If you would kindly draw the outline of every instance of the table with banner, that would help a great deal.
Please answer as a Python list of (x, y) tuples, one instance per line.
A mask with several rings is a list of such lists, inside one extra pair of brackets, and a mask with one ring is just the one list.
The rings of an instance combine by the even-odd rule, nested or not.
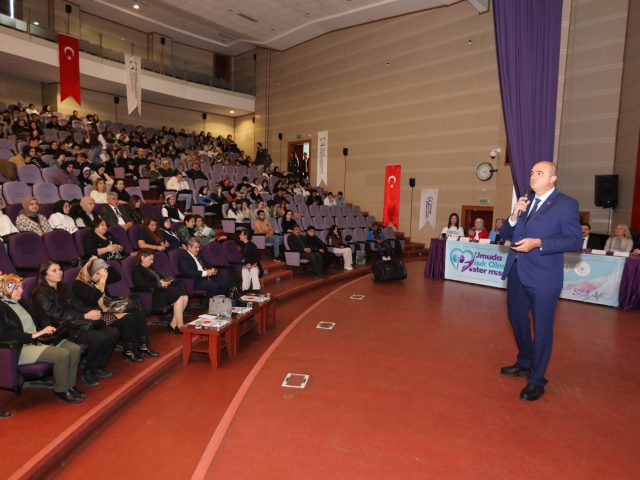
[[(501, 279), (509, 249), (501, 245), (438, 239), (432, 239), (428, 263), (425, 269), (425, 275), (434, 278), (441, 278), (501, 288), (506, 288), (506, 280)], [(623, 271), (628, 260), (635, 264), (635, 259), (618, 256), (598, 255), (583, 253), (564, 253), (564, 283), (561, 298), (615, 307), (620, 305), (619, 300)], [(640, 286), (624, 284), (623, 291), (633, 291)], [(625, 280), (634, 281), (632, 277), (625, 272)], [(440, 276), (444, 269), (444, 277)]]

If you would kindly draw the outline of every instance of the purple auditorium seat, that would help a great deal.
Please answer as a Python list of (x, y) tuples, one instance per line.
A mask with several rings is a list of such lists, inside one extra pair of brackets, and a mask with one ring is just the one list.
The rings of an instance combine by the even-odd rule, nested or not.
[(311, 216), (309, 209), (309, 207), (305, 204), (307, 203), (301, 203), (303, 204), (298, 204), (298, 213), (304, 216)]
[(5, 206), (4, 212), (11, 220), (15, 225), (16, 219), (22, 209), (22, 205), (20, 204), (9, 204)]
[(141, 237), (142, 233), (142, 225), (133, 224), (127, 231), (127, 235), (131, 246), (134, 251), (139, 249), (138, 245), (138, 241)]
[(338, 228), (341, 229), (347, 228), (346, 221), (344, 217), (342, 216), (336, 216), (335, 219), (335, 223)]
[(0, 148), (5, 149), (11, 150), (14, 155), (17, 150), (16, 149), (16, 144), (14, 140), (8, 139), (0, 139)]
[(179, 259), (181, 255), (186, 255), (188, 254), (185, 250), (181, 249), (171, 250), (168, 254), (169, 263), (175, 277), (181, 279), (187, 293), (190, 297), (199, 296), (206, 296), (206, 292), (202, 290), (195, 290), (194, 285), (193, 279), (181, 275), (178, 265)]
[(80, 260), (80, 254), (77, 249), (72, 234), (64, 230), (58, 229), (43, 235), (44, 244), (48, 252), (49, 258), (61, 264), (78, 264)]
[(72, 268), (66, 269), (63, 272), (63, 280), (69, 289), (71, 289), (73, 281), (75, 280), (79, 272), (81, 267), (76, 267)]
[(109, 226), (108, 231), (112, 236), (115, 242), (123, 247), (123, 254), (130, 254), (133, 250), (126, 232), (124, 228), (119, 225), (114, 225), (110, 227)]
[(86, 234), (93, 230), (89, 228), (79, 228), (73, 235), (74, 241), (78, 252), (81, 258), (85, 258), (86, 254), (84, 248), (84, 238)]
[(227, 258), (228, 263), (233, 266), (238, 279), (241, 279), (242, 257), (238, 243), (234, 240), (227, 240), (222, 243), (223, 249)]
[(368, 228), (372, 227), (372, 226), (375, 221), (375, 217), (373, 216), (367, 216), (366, 219), (366, 223)]
[(42, 170), (42, 174), (43, 180), (46, 183), (55, 183), (58, 177), (59, 167), (47, 167)]
[(7, 252), (6, 248), (4, 246), (0, 246), (0, 270), (3, 274), (14, 273), (15, 275), (16, 271), (15, 268)]
[(308, 207), (309, 212), (312, 217), (320, 216), (320, 209), (318, 205), (312, 205)]
[(164, 278), (170, 277), (175, 275), (171, 267), (168, 256), (163, 252), (154, 252), (154, 261), (153, 266), (156, 271)]
[(294, 203), (297, 205), (304, 203), (305, 203), (305, 198), (303, 195), (299, 194), (295, 194), (294, 197)]
[(346, 217), (348, 216), (352, 216), (353, 215), (352, 211), (352, 207), (350, 205), (346, 205), (342, 207), (341, 206), (342, 211), (342, 215)]
[(144, 203), (143, 201), (142, 205), (142, 209), (145, 214), (150, 218), (155, 218), (159, 220), (160, 220), (161, 214), (160, 209), (157, 205), (149, 203)]
[(317, 231), (324, 229), (324, 225), (323, 218), (321, 217), (313, 217), (313, 224)]
[(331, 207), (327, 205), (322, 205), (319, 207), (320, 211), (320, 215), (324, 217), (326, 216), (330, 216), (332, 215), (331, 211)]
[(11, 181), (4, 184), (2, 190), (4, 197), (6, 205), (17, 204), (21, 204), (24, 197), (32, 195), (32, 188), (25, 183), (20, 181)]
[(22, 297), (26, 299), (30, 299), (30, 295), (37, 282), (37, 277), (35, 276), (30, 276), (32, 277), (28, 277), (24, 278), (23, 283), (23, 290)]
[(355, 218), (356, 226), (359, 228), (367, 228), (368, 226), (365, 217), (362, 215), (356, 215)]
[(360, 206), (356, 205), (353, 205), (352, 208), (352, 212), (351, 214), (355, 216), (358, 215), (362, 215), (362, 212)]
[(40, 170), (38, 167), (32, 164), (25, 164), (17, 167), (17, 172), (18, 180), (30, 185), (43, 182)]
[(131, 294), (131, 291), (123, 275), (123, 271), (120, 263), (114, 260), (110, 260), (106, 262), (109, 264), (109, 276), (107, 280), (107, 285), (106, 290), (109, 296), (113, 297), (126, 296)]
[(208, 265), (218, 269), (218, 273), (217, 276), (223, 281), (229, 281), (230, 277), (230, 269), (234, 267), (229, 264), (229, 257), (223, 245), (217, 242), (213, 242), (205, 247), (203, 250), (203, 257)]
[(8, 250), (13, 264), (18, 272), (31, 271), (37, 270), (40, 263), (47, 258), (42, 237), (33, 232), (21, 232), (9, 237)]
[(287, 266), (298, 267), (310, 263), (310, 261), (306, 259), (300, 259), (300, 252), (291, 251), (288, 243), (288, 239), (291, 234), (285, 234), (284, 238), (285, 254), (285, 260)]
[(59, 186), (59, 194), (61, 199), (68, 201), (79, 200), (83, 197), (83, 193), (79, 186), (74, 184), (64, 184)]
[(346, 222), (346, 224), (348, 228), (357, 228), (357, 223), (356, 225), (355, 217), (351, 216), (347, 216), (346, 218), (345, 216)]
[(22, 384), (17, 368), (17, 364), (20, 350), (18, 342), (4, 341), (0, 341), (0, 388), (11, 391), (19, 394), (21, 391)]
[(131, 186), (133, 187), (127, 187), (125, 188), (126, 192), (130, 195), (138, 195), (141, 199), (144, 204), (144, 198), (143, 193), (141, 188), (139, 187)]
[(8, 149), (4, 148), (0, 148), (0, 160), (8, 160), (15, 155), (14, 152)]
[(323, 223), (324, 229), (328, 229), (334, 225), (334, 222), (333, 217), (329, 216), (325, 217), (323, 217)]
[(130, 291), (139, 297), (140, 303), (145, 314), (151, 314), (155, 313), (164, 314), (172, 310), (172, 305), (166, 306), (158, 311), (152, 309), (152, 292), (148, 290), (136, 289), (134, 286), (132, 278), (132, 270), (135, 263), (135, 256), (129, 256), (122, 261), (122, 276)]
[(342, 214), (341, 207), (337, 206), (332, 206), (330, 207), (331, 215), (334, 216), (342, 216)]
[(37, 183), (33, 185), (33, 193), (36, 198), (40, 204), (53, 204), (60, 200), (58, 189), (54, 184), (50, 183)]

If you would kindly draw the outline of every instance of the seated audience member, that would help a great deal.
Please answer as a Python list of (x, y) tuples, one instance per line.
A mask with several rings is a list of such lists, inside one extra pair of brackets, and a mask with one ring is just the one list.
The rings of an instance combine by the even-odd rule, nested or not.
[(317, 190), (313, 189), (310, 190), (310, 195), (307, 197), (306, 202), (308, 206), (315, 205), (322, 205), (323, 203), (322, 197), (318, 194)]
[(83, 239), (83, 245), (86, 256), (95, 256), (105, 260), (122, 260), (122, 255), (123, 247), (115, 242), (108, 230), (107, 222), (102, 218), (97, 218), (92, 224), (93, 230), (87, 233)]
[(53, 231), (47, 219), (44, 215), (38, 213), (39, 209), (39, 202), (32, 196), (26, 196), (22, 202), (23, 209), (20, 212), (16, 219), (16, 227), (20, 232), (31, 231), (36, 233), (41, 236), (48, 232)]
[(75, 166), (73, 162), (69, 161), (64, 161), (61, 165), (59, 169), (55, 171), (56, 174), (53, 183), (58, 186), (65, 184), (72, 184), (79, 185), (80, 181), (74, 171)]
[(340, 231), (336, 225), (332, 225), (329, 229), (329, 233), (327, 237), (327, 245), (333, 249), (334, 255), (343, 257), (344, 265), (344, 270), (353, 270), (353, 261), (351, 248), (347, 246), (342, 237)]
[(103, 205), (100, 210), (100, 217), (105, 220), (108, 226), (120, 225), (122, 228), (127, 229), (131, 227), (134, 223), (134, 222), (127, 208), (119, 207), (117, 193), (113, 192), (109, 192), (107, 195), (107, 203)]
[(126, 190), (125, 183), (123, 179), (116, 179), (113, 186), (111, 191), (117, 194), (118, 204), (123, 205), (127, 205), (131, 196)]
[(464, 230), (460, 226), (459, 217), (457, 213), (451, 213), (449, 217), (447, 226), (442, 229), (441, 233), (444, 237), (449, 238), (453, 238), (464, 237)]
[(139, 225), (143, 224), (148, 217), (142, 208), (142, 199), (136, 194), (130, 196), (127, 210), (134, 224), (138, 224)]
[(73, 218), (70, 216), (71, 206), (69, 202), (64, 200), (60, 200), (54, 204), (54, 213), (49, 218), (49, 223), (52, 229), (62, 229), (72, 234), (78, 230), (78, 228)]
[(82, 310), (78, 308), (73, 297), (72, 291), (68, 289), (63, 279), (63, 272), (60, 265), (50, 260), (46, 260), (39, 266), (37, 284), (31, 294), (33, 309), (36, 317), (48, 325), (52, 325), (58, 329), (65, 327), (69, 328), (67, 339), (79, 344), (88, 345), (85, 369), (80, 376), (84, 383), (91, 387), (97, 386), (99, 382), (98, 378), (109, 378), (112, 374), (104, 369), (119, 337), (119, 333), (116, 328), (108, 326), (101, 321), (101, 313), (99, 309)]
[(501, 243), (500, 232), (503, 223), (503, 219), (501, 218), (496, 218), (495, 222), (494, 223), (494, 228), (489, 234), (489, 238), (492, 242), (497, 243)]
[(472, 239), (472, 240), (487, 239), (489, 238), (489, 233), (485, 227), (484, 220), (481, 218), (476, 218), (474, 222), (474, 226), (470, 229), (468, 237)]
[(198, 162), (193, 162), (191, 169), (190, 169), (186, 172), (187, 176), (195, 182), (196, 179), (208, 180), (207, 176), (202, 172), (201, 168), (201, 164)]
[[(94, 171), (90, 178), (95, 182), (96, 179), (100, 179), (104, 180), (107, 191), (111, 190), (114, 184), (114, 180), (106, 173), (106, 168), (105, 164), (98, 164), (94, 166)], [(123, 182), (124, 185), (124, 181)]]
[(251, 201), (253, 203), (257, 204), (258, 202), (263, 200), (258, 187), (254, 186), (255, 187), (251, 187), (251, 192), (248, 196), (248, 197)]
[(169, 242), (167, 242), (158, 226), (158, 220), (154, 218), (144, 221), (137, 243), (140, 250), (144, 249), (156, 251), (165, 251), (169, 246)]
[(2, 209), (4, 206), (4, 201), (0, 197), (0, 237), (4, 238), (10, 235), (18, 232), (18, 230), (11, 220), (10, 217), (3, 213), (2, 214)]
[(77, 374), (81, 353), (80, 347), (73, 342), (68, 340), (56, 342), (57, 346), (48, 345), (56, 331), (56, 327), (50, 325), (44, 326), (43, 318), (34, 316), (26, 300), (22, 298), (23, 288), (23, 278), (13, 274), (0, 275), (0, 340), (7, 341), (17, 341), (21, 347), (18, 360), (18, 365), (27, 365), (39, 362), (53, 363), (53, 370), (54, 390), (56, 397), (68, 403), (78, 403), (85, 398), (86, 394), (75, 388)]
[(165, 187), (164, 180), (164, 176), (161, 172), (156, 166), (156, 162), (154, 160), (150, 160), (147, 166), (143, 168), (143, 174), (144, 178), (148, 179), (151, 185), (156, 187), (159, 191), (164, 192)]
[(84, 187), (89, 186), (93, 186), (93, 181), (91, 178), (92, 171), (90, 167), (86, 166), (84, 166), (78, 176), (77, 176), (79, 184), (79, 185), (84, 191)]
[(328, 192), (328, 193), (325, 199), (324, 200), (324, 205), (331, 206), (336, 206), (335, 198), (334, 197), (332, 192)]
[(599, 238), (591, 235), (591, 225), (585, 222), (581, 224), (582, 238), (583, 239), (582, 248), (583, 250), (590, 249), (602, 249), (602, 244)]
[(229, 289), (229, 284), (218, 277), (218, 270), (214, 268), (207, 268), (205, 263), (199, 255), (201, 247), (199, 240), (196, 238), (190, 238), (187, 242), (187, 246), (186, 251), (179, 257), (178, 264), (180, 274), (194, 280), (194, 288), (197, 290), (204, 290), (209, 297), (220, 294), (226, 294)]
[(335, 199), (335, 205), (341, 207), (345, 206), (344, 195), (342, 191), (339, 191), (336, 196)]
[(179, 238), (182, 245), (187, 245), (188, 240), (193, 237), (199, 238), (199, 232), (196, 232), (195, 224), (196, 220), (195, 215), (187, 214), (184, 220), (183, 225), (178, 228), (177, 234)]
[(265, 236), (265, 244), (273, 247), (274, 259), (277, 263), (281, 261), (281, 250), (283, 239), (281, 235), (276, 235), (272, 225), (266, 217), (264, 210), (256, 210), (257, 216), (253, 223), (254, 232)]
[(313, 252), (311, 248), (308, 244), (306, 238), (301, 235), (301, 230), (300, 226), (296, 224), (293, 228), (291, 234), (287, 237), (288, 245), (291, 251), (298, 252), (300, 255), (301, 259), (309, 260), (316, 277), (324, 277), (324, 263), (322, 254), (317, 252)]
[(165, 251), (168, 252), (175, 249), (180, 248), (182, 244), (176, 232), (172, 228), (173, 224), (172, 220), (168, 218), (162, 218), (161, 223), (158, 223), (158, 228), (163, 237), (164, 241), (168, 244)]
[(154, 259), (154, 254), (152, 250), (146, 249), (141, 249), (136, 257), (132, 270), (132, 281), (135, 288), (152, 292), (152, 310), (159, 310), (169, 305), (173, 305), (173, 316), (171, 321), (168, 326), (169, 331), (176, 334), (181, 334), (180, 328), (184, 326), (184, 312), (188, 304), (189, 299), (181, 285), (176, 283), (175, 279), (171, 278), (163, 278), (152, 266)]
[(260, 254), (258, 249), (255, 244), (251, 240), (250, 233), (246, 230), (239, 230), (238, 237), (241, 245), (242, 263), (243, 261), (242, 272), (242, 290), (245, 292), (250, 291), (258, 293), (261, 287), (259, 278), (260, 272)]
[(188, 183), (184, 178), (183, 173), (177, 171), (173, 177), (169, 178), (166, 184), (166, 190), (171, 190), (176, 192), (178, 202), (179, 201), (185, 201), (185, 208), (188, 212), (191, 208), (193, 198), (192, 197), (192, 193)]
[(289, 233), (293, 233), (293, 228), (298, 225), (297, 221), (294, 218), (292, 210), (286, 210), (281, 222), (281, 226), (283, 234)]
[(391, 257), (391, 253), (392, 249), (390, 243), (385, 237), (381, 227), (378, 222), (374, 222), (371, 227), (367, 231), (367, 242), (375, 242), (376, 251), (379, 258), (383, 260), (389, 260)]
[(161, 210), (161, 214), (163, 218), (169, 218), (173, 222), (179, 223), (183, 222), (185, 217), (183, 213), (180, 211), (176, 205), (176, 198), (174, 194), (167, 194), (166, 198)]
[(90, 227), (94, 220), (100, 217), (99, 213), (94, 209), (96, 205), (94, 199), (88, 196), (84, 196), (80, 200), (79, 208), (76, 209), (75, 214), (75, 220), (76, 224), (79, 228)]
[(79, 303), (81, 309), (98, 309), (101, 313), (101, 320), (108, 326), (113, 326), (118, 329), (120, 337), (124, 340), (123, 356), (128, 361), (138, 363), (143, 362), (142, 354), (157, 358), (160, 354), (149, 347), (149, 338), (146, 321), (143, 313), (139, 311), (118, 313), (112, 312), (105, 303), (107, 286), (107, 281), (109, 277), (109, 265), (103, 260), (92, 256), (87, 263), (82, 267), (72, 285), (72, 290)]
[(170, 166), (169, 160), (165, 159), (163, 159), (160, 164), (160, 166), (158, 169), (163, 178), (169, 178), (174, 176), (175, 172)]
[(327, 248), (326, 244), (321, 240), (317, 234), (316, 228), (312, 225), (306, 228), (306, 238), (307, 245), (311, 248), (312, 252), (316, 252), (321, 254), (323, 259), (323, 265), (325, 270), (330, 266), (335, 259), (335, 255), (330, 251)]
[[(91, 198), (93, 198), (96, 204), (107, 204), (107, 193), (105, 181), (101, 178), (97, 178), (94, 182), (93, 189), (90, 193)], [(114, 193), (117, 200), (117, 194)]]
[(218, 213), (219, 209), (216, 209), (216, 202), (212, 199), (209, 190), (208, 186), (202, 186), (198, 191), (195, 203), (196, 205), (200, 205), (205, 207), (206, 212)]
[(204, 223), (204, 218), (200, 215), (194, 215), (195, 219), (195, 236), (201, 239), (201, 243), (204, 242), (209, 243), (213, 241), (221, 242), (227, 239), (226, 235), (217, 236), (215, 231)]
[(604, 250), (614, 252), (631, 252), (633, 245), (633, 241), (628, 227), (624, 224), (618, 224), (613, 228), (611, 236), (607, 240), (605, 244)]

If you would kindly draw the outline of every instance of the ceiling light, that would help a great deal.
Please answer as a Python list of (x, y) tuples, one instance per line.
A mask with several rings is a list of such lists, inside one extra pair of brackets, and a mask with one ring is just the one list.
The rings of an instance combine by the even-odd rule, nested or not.
[(234, 110), (230, 110), (229, 113), (233, 114), (236, 112)]
[(33, 25), (38, 26), (39, 24), (39, 22), (38, 21), (34, 21), (33, 24)]
[(141, 7), (137, 4), (134, 4), (133, 7), (134, 9), (139, 10), (140, 8)]

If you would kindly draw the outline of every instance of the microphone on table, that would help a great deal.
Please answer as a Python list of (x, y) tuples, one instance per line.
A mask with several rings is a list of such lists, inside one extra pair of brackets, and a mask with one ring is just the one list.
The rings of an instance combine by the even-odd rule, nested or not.
[[(525, 193), (521, 199), (526, 197), (527, 199), (531, 199), (530, 198), (534, 193), (530, 187), (528, 187)], [(518, 218), (520, 218), (524, 212), (522, 210), (518, 212)]]

